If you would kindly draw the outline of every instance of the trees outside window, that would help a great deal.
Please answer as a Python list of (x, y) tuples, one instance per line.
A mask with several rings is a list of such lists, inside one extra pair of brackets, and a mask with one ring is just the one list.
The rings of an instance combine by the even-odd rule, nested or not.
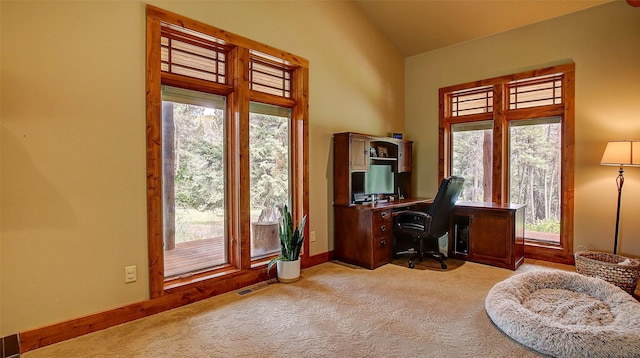
[(561, 127), (560, 118), (550, 118), (548, 119), (535, 119), (510, 122), (509, 139), (509, 180), (510, 202), (525, 204), (525, 237), (533, 241), (551, 244), (560, 244), (561, 203), (561, 142)]
[(464, 187), (459, 199), (463, 201), (482, 202), (491, 202), (491, 189), (492, 167), (491, 163), (492, 153), (493, 137), (492, 130), (493, 126), (492, 121), (476, 122), (452, 124), (451, 129), (451, 174), (465, 178)]

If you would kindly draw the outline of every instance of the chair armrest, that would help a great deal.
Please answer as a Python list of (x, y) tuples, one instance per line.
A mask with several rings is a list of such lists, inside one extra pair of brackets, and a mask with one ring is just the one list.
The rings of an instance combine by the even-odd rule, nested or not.
[(397, 217), (402, 217), (408, 215), (423, 216), (427, 216), (429, 215), (425, 212), (421, 211), (409, 210), (405, 210), (407, 211), (402, 211), (398, 213), (397, 212)]
[(397, 215), (395, 220), (396, 222), (394, 229), (398, 232), (413, 235), (417, 235), (422, 236), (429, 233), (432, 217), (428, 214), (424, 212), (418, 211), (405, 211), (398, 214)]

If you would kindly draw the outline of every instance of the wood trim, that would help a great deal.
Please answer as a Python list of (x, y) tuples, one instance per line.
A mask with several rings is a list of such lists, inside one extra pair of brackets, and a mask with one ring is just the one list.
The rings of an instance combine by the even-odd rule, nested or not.
[(304, 235), (306, 239), (303, 244), (302, 258), (303, 264), (310, 255), (309, 233), (311, 221), (309, 217), (309, 131), (308, 121), (309, 115), (308, 109), (309, 91), (308, 85), (309, 81), (309, 72), (307, 68), (298, 68), (293, 70), (292, 77), (292, 98), (296, 105), (292, 108), (291, 119), (291, 137), (290, 141), (291, 145), (290, 152), (292, 156), (291, 160), (293, 164), (294, 171), (291, 175), (292, 185), (292, 191), (291, 196), (293, 200), (292, 205), (294, 209), (293, 215), (296, 222), (301, 222), (302, 218), (307, 214), (307, 222), (304, 229)]
[(449, 112), (448, 105), (449, 98), (446, 89), (441, 88), (439, 91), (439, 137), (438, 141), (439, 145), (438, 152), (439, 157), (438, 162), (438, 181), (440, 181), (446, 176), (450, 176), (451, 166), (450, 153), (444, 150), (450, 148), (450, 128), (451, 124), (448, 122), (447, 113)]
[(540, 260), (551, 262), (561, 263), (569, 265), (574, 265), (575, 263), (573, 254), (568, 252), (563, 248), (556, 246), (547, 246), (529, 243), (525, 243), (525, 257), (529, 259)]
[(147, 189), (148, 241), (149, 279), (149, 290), (151, 299), (162, 296), (163, 292), (164, 268), (162, 222), (162, 180), (161, 125), (160, 121), (161, 115), (161, 94), (160, 43), (160, 22), (156, 19), (147, 16), (146, 66), (147, 70), (146, 91), (146, 135), (147, 157)]
[(565, 111), (565, 104), (559, 104), (555, 105), (552, 105), (541, 107), (523, 108), (525, 109), (507, 110), (506, 113), (506, 117), (510, 120), (530, 119), (535, 117), (542, 118), (562, 116), (564, 117)]
[(303, 269), (306, 268), (312, 267), (323, 263), (332, 261), (334, 258), (334, 251), (328, 251), (330, 252), (326, 252), (312, 256), (307, 256), (305, 260), (304, 258), (301, 262), (301, 266)]
[[(301, 149), (302, 155), (298, 163), (301, 177), (297, 181), (299, 186), (301, 183), (302, 192), (298, 192), (294, 198), (302, 201), (302, 211), (308, 215), (310, 210), (309, 189), (309, 150), (310, 146), (309, 137), (309, 71), (307, 67), (296, 70), (296, 100), (298, 104), (295, 108), (295, 115), (300, 126), (302, 126), (302, 135), (298, 137), (303, 141)], [(304, 247), (304, 257), (310, 257), (310, 240), (305, 240)], [(310, 218), (305, 229), (305, 237), (309, 237), (311, 219)]]
[(450, 117), (446, 117), (446, 121), (450, 124), (462, 123), (477, 122), (482, 121), (493, 120), (493, 113), (481, 113), (477, 114), (471, 114), (460, 116)]
[(299, 66), (308, 68), (308, 60), (281, 50), (249, 39), (217, 28), (207, 24), (152, 6), (147, 4), (147, 15), (162, 21), (178, 25), (198, 32), (205, 33), (223, 41), (227, 44), (253, 49), (284, 60), (290, 65)]
[[(296, 101), (295, 97), (296, 97), (294, 93), (295, 89), (293, 89), (292, 92), (294, 98), (287, 98), (278, 96), (253, 90), (249, 90), (249, 96), (252, 102), (253, 101), (264, 103), (268, 103), (274, 105), (283, 107), (292, 108), (296, 106), (297, 99)], [(294, 78), (295, 76), (295, 70), (294, 72)], [(292, 85), (295, 87), (295, 84)]]
[(503, 92), (504, 86), (501, 84), (495, 84), (494, 88), (493, 127), (492, 180), (492, 201), (495, 203), (507, 203), (508, 193), (502, 192), (507, 188), (504, 184), (506, 180), (508, 171), (508, 161), (505, 162), (507, 145), (507, 139), (505, 133), (506, 123), (504, 115), (504, 106), (505, 104)]
[[(130, 304), (125, 306), (30, 330), (19, 332), (21, 354), (32, 350), (63, 341), (149, 316), (228, 292), (256, 283), (267, 280), (265, 266), (255, 269), (246, 271), (237, 275), (224, 277), (215, 282), (206, 281), (191, 285), (188, 288), (166, 294), (160, 297)], [(307, 268), (330, 261), (332, 257), (332, 251), (308, 258), (302, 262), (302, 269)]]
[(250, 107), (249, 103), (250, 99), (249, 80), (248, 74), (249, 52), (247, 48), (239, 47), (237, 51), (238, 60), (236, 61), (237, 67), (236, 74), (234, 75), (237, 100), (237, 105), (233, 110), (238, 132), (236, 136), (239, 146), (238, 145), (239, 152), (236, 158), (240, 158), (239, 167), (239, 181), (238, 185), (239, 199), (239, 225), (240, 257), (239, 268), (243, 270), (249, 269), (251, 265), (251, 254), (250, 247), (251, 231), (250, 208), (250, 195), (249, 128)]
[(482, 80), (440, 88), (445, 93), (482, 86), (491, 86), (512, 81), (528, 78), (554, 74), (557, 73), (574, 71), (575, 67), (573, 63), (569, 63), (560, 65), (538, 69), (531, 70)]
[[(196, 78), (171, 73), (161, 72), (162, 80), (162, 84), (178, 87), (188, 87), (191, 89), (202, 92), (216, 94), (216, 95), (227, 96), (233, 92), (233, 86), (229, 85), (216, 83)], [(227, 63), (228, 69), (232, 69), (234, 64)], [(227, 55), (232, 58), (234, 55)]]
[(562, 231), (561, 238), (566, 254), (570, 255), (573, 261), (574, 243), (574, 222), (575, 198), (574, 194), (575, 188), (575, 165), (576, 161), (575, 146), (575, 67), (572, 63), (571, 70), (565, 71), (565, 89), (564, 93), (565, 111), (563, 138), (564, 153), (563, 166), (566, 170), (563, 177), (563, 203), (568, 204), (565, 205), (562, 217), (565, 227), (560, 230)]
[[(229, 217), (227, 225), (227, 237), (229, 266), (238, 269), (240, 268), (241, 256), (241, 248), (240, 207), (239, 203), (240, 199), (240, 168), (236, 158), (240, 158), (239, 128), (239, 116), (240, 100), (238, 92), (232, 92), (227, 97), (226, 119), (227, 118), (225, 131), (226, 141), (226, 156), (225, 160), (226, 170), (226, 197), (229, 198), (225, 206), (226, 213)], [(238, 47), (229, 52), (228, 65), (229, 77), (232, 87), (235, 87), (240, 80), (242, 63), (238, 51)]]

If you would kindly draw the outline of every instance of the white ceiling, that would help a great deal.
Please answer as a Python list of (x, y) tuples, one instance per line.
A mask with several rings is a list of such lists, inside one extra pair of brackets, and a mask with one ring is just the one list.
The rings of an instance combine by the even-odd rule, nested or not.
[(502, 32), (606, 3), (613, 0), (354, 0), (357, 4), (371, 20), (397, 47), (405, 57)]

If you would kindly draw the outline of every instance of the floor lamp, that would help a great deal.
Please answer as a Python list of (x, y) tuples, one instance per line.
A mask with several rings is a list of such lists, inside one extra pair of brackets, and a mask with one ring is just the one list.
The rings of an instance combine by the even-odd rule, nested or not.
[(609, 141), (606, 147), (600, 164), (603, 165), (619, 166), (619, 173), (616, 179), (618, 192), (617, 209), (614, 245), (614, 254), (618, 254), (617, 253), (620, 213), (621, 195), (624, 182), (624, 166), (640, 166), (640, 141), (631, 141), (626, 140), (622, 141)]

